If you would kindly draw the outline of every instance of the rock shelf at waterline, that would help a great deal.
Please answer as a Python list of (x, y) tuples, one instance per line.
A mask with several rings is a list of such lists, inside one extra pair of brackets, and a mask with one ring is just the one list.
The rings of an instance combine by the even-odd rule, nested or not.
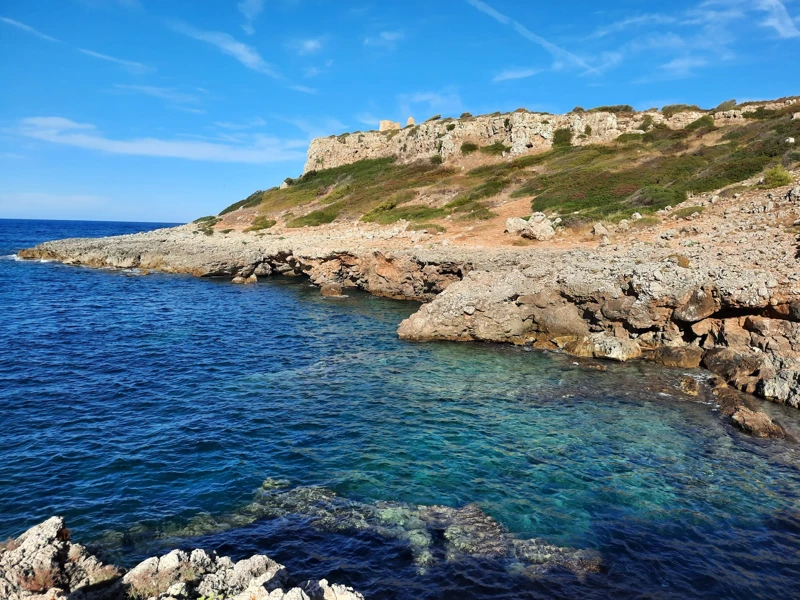
[[(616, 244), (513, 248), (474, 243), (449, 243), (427, 233), (406, 230), (404, 225), (383, 226), (355, 223), (261, 234), (235, 231), (225, 235), (199, 235), (195, 224), (130, 235), (96, 239), (71, 239), (48, 242), (20, 252), (21, 258), (55, 260), (70, 264), (234, 278), (247, 283), (272, 275), (308, 276), (314, 284), (331, 290), (359, 288), (379, 296), (428, 302), (398, 327), (404, 339), (505, 342), (618, 361), (642, 358), (677, 367), (705, 367), (717, 376), (716, 383), (796, 408), (800, 407), (800, 297), (794, 237), (770, 227), (763, 212), (738, 209), (762, 202), (755, 194), (734, 200), (712, 198), (696, 224), (682, 232), (656, 230), (648, 234), (663, 244), (621, 234)], [(755, 435), (783, 437), (767, 418), (747, 419), (741, 414), (733, 423), (762, 423), (764, 427), (742, 427)], [(797, 214), (797, 202), (789, 189), (770, 205), (777, 215)], [(678, 252), (666, 239), (678, 236), (687, 238)], [(770, 252), (760, 245), (769, 241)]]

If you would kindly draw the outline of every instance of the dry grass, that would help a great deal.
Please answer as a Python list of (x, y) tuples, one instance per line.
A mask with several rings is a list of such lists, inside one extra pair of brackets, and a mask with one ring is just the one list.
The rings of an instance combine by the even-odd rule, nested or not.
[(19, 543), (16, 539), (12, 538), (8, 538), (5, 542), (0, 542), (0, 554), (7, 551), (13, 551), (19, 547)]
[(33, 573), (29, 576), (21, 576), (18, 580), (18, 586), (22, 589), (30, 592), (37, 593), (44, 592), (54, 587), (58, 579), (58, 574), (54, 572), (52, 568), (47, 568), (44, 567), (35, 569)]

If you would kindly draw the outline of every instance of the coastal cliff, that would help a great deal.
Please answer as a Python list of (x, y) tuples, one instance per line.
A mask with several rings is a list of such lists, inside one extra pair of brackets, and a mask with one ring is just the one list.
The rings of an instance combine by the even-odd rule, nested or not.
[(522, 109), (509, 113), (498, 113), (477, 116), (465, 115), (460, 118), (435, 118), (416, 125), (378, 131), (356, 132), (314, 139), (309, 147), (304, 173), (314, 170), (333, 168), (365, 159), (396, 157), (402, 164), (439, 156), (445, 162), (461, 154), (462, 144), (471, 143), (479, 147), (498, 145), (509, 157), (552, 149), (557, 131), (566, 129), (571, 133), (574, 145), (581, 146), (609, 142), (625, 134), (645, 134), (650, 127), (662, 127), (674, 130), (680, 130), (708, 115), (718, 125), (744, 121), (746, 115), (761, 110), (779, 110), (799, 101), (793, 98), (781, 101), (746, 104), (738, 109), (719, 111), (703, 111), (696, 107), (687, 107), (676, 112), (652, 110), (637, 112), (627, 107), (603, 107), (589, 111), (581, 110), (562, 115), (527, 111)]

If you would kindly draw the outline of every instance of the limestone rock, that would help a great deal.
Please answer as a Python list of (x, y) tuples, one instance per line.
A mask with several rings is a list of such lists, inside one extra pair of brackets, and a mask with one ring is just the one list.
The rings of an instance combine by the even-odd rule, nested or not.
[(604, 334), (596, 334), (592, 336), (593, 348), (593, 353), (596, 358), (603, 358), (622, 362), (638, 358), (642, 355), (641, 348), (637, 342), (630, 340), (622, 340), (610, 337)]
[(711, 290), (707, 289), (697, 289), (691, 293), (689, 297), (685, 302), (675, 309), (673, 316), (675, 320), (692, 323), (705, 319), (713, 314), (717, 311), (717, 305)]
[(511, 217), (506, 220), (505, 231), (507, 233), (515, 234), (520, 235), (528, 226), (528, 222), (524, 219), (517, 217)]
[(786, 433), (782, 426), (772, 420), (769, 416), (762, 412), (757, 412), (745, 407), (740, 407), (731, 417), (733, 424), (744, 432), (755, 437), (774, 438), (786, 438)]
[(331, 282), (332, 283), (326, 283), (321, 286), (321, 294), (326, 297), (340, 297), (343, 295), (342, 291), (342, 287), (340, 284)]
[(122, 570), (112, 565), (104, 565), (81, 546), (69, 542), (69, 533), (61, 517), (54, 517), (27, 531), (15, 540), (0, 547), (0, 599), (5, 600), (137, 600), (145, 598), (160, 600), (196, 600), (202, 598), (224, 598), (232, 600), (250, 600), (257, 598), (272, 600), (363, 600), (363, 596), (351, 588), (322, 580), (306, 582), (302, 587), (288, 588), (288, 574), (283, 566), (263, 555), (257, 555), (234, 563), (230, 558), (207, 554), (202, 550), (194, 550), (190, 554), (177, 549), (160, 557), (152, 557), (140, 563), (122, 577)]
[(545, 241), (551, 239), (555, 234), (554, 223), (543, 213), (534, 213), (527, 222), (527, 227), (521, 233), (522, 237), (538, 241)]
[(608, 236), (609, 232), (607, 228), (601, 223), (596, 223), (593, 227), (592, 234), (596, 236)]
[(695, 368), (699, 367), (704, 353), (703, 349), (696, 346), (677, 346), (679, 347), (664, 346), (653, 352), (651, 358), (656, 362), (669, 367), (688, 368)]
[(20, 600), (33, 598), (40, 594), (55, 597), (77, 596), (86, 590), (86, 595), (79, 596), (87, 600), (108, 598), (109, 587), (119, 578), (120, 570), (112, 565), (105, 565), (82, 546), (69, 542), (70, 534), (61, 517), (53, 517), (32, 528), (6, 545), (5, 549), (0, 550), (0, 598), (7, 600)]

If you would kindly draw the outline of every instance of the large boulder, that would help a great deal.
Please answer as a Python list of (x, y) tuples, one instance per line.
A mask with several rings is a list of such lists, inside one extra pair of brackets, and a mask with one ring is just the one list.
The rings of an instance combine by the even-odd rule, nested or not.
[(545, 241), (551, 239), (555, 234), (555, 230), (553, 222), (543, 213), (534, 213), (528, 221), (528, 227), (521, 232), (522, 237), (533, 240), (540, 241)]
[(70, 542), (70, 533), (61, 517), (53, 517), (30, 529), (14, 540), (5, 543), (0, 549), (0, 597), (4, 600), (19, 600), (32, 599), (46, 594), (51, 598), (61, 598), (99, 600), (111, 597), (108, 586), (118, 579), (121, 571), (113, 565), (105, 565), (82, 546)]
[(553, 222), (543, 213), (535, 213), (527, 220), (515, 217), (507, 219), (505, 228), (505, 232), (521, 236), (527, 239), (538, 241), (545, 241), (551, 239), (555, 234), (555, 227)]

